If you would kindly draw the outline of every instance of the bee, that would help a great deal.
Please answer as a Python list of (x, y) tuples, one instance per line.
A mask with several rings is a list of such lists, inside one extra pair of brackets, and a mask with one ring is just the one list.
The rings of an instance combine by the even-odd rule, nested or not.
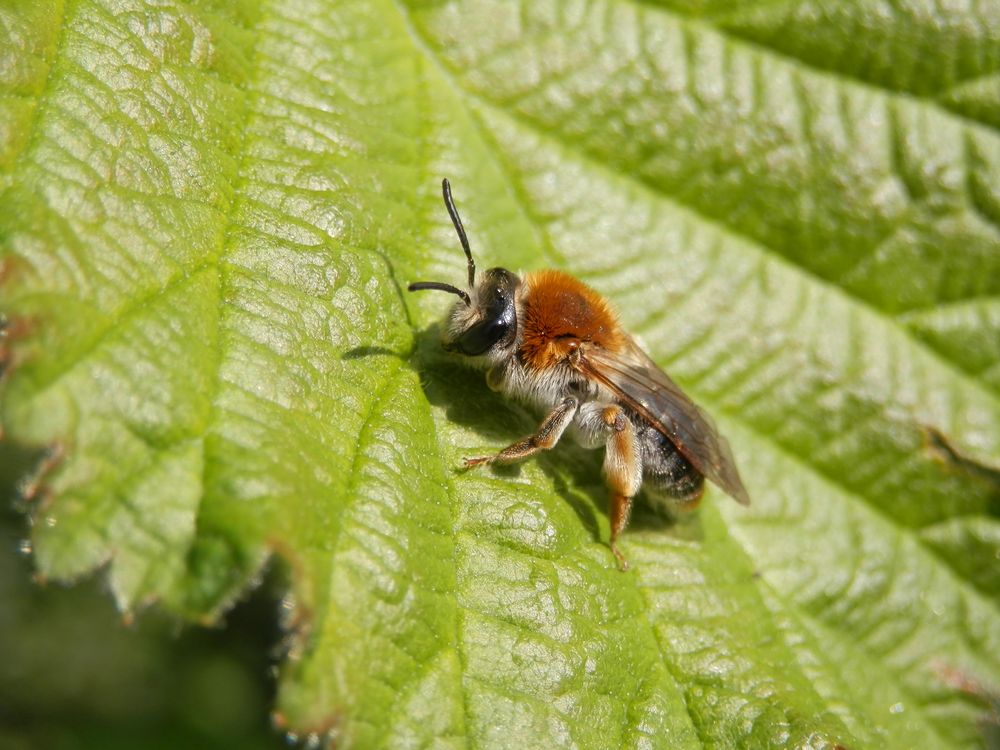
[(448, 179), (442, 181), (443, 199), (467, 259), (468, 284), (465, 290), (443, 282), (417, 282), (409, 284), (408, 291), (439, 290), (459, 297), (450, 314), (442, 342), (444, 349), (468, 357), (471, 363), (487, 368), (486, 378), (489, 388), (545, 409), (546, 415), (535, 432), (489, 456), (464, 459), (465, 468), (517, 462), (554, 447), (566, 432), (585, 448), (605, 447), (603, 472), (609, 491), (610, 548), (623, 571), (629, 567), (616, 542), (628, 523), (634, 498), (644, 483), (648, 491), (682, 508), (695, 508), (703, 494), (706, 477), (742, 505), (750, 503), (726, 438), (719, 435), (710, 417), (690, 400), (622, 327), (612, 307), (600, 294), (569, 274), (558, 270), (541, 270), (519, 276), (501, 267), (488, 269), (479, 279), (467, 236), (453, 200)]

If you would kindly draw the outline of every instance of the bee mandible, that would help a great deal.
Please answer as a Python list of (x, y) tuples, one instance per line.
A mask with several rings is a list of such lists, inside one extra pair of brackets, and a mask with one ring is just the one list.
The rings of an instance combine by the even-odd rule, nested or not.
[(629, 567), (616, 542), (628, 523), (633, 501), (641, 486), (683, 508), (695, 507), (703, 494), (706, 477), (742, 505), (750, 503), (726, 438), (719, 435), (710, 417), (691, 401), (622, 327), (614, 310), (600, 294), (569, 274), (558, 270), (541, 270), (519, 276), (504, 268), (490, 268), (476, 280), (476, 266), (447, 178), (442, 183), (443, 199), (467, 259), (467, 290), (442, 282), (409, 283), (408, 291), (439, 290), (460, 297), (451, 311), (442, 343), (445, 350), (467, 356), (473, 364), (487, 368), (486, 381), (491, 389), (530, 403), (547, 412), (535, 433), (515, 442), (494, 455), (465, 459), (466, 468), (493, 463), (513, 463), (554, 447), (566, 431), (586, 448), (605, 447), (603, 471), (609, 491), (610, 547), (623, 571)]

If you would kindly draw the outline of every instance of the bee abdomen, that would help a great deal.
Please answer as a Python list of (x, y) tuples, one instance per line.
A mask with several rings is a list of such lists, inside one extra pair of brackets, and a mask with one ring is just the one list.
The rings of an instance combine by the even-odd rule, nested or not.
[(678, 501), (682, 504), (698, 500), (704, 491), (704, 477), (678, 450), (670, 440), (653, 427), (643, 422), (638, 432), (643, 471), (644, 487), (656, 494), (665, 495)]

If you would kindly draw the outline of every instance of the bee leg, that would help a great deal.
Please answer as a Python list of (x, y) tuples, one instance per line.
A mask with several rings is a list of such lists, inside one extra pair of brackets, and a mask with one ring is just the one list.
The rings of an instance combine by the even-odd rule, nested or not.
[(464, 460), (464, 467), (471, 468), (482, 464), (515, 462), (533, 455), (538, 452), (552, 448), (558, 441), (575, 416), (579, 403), (576, 397), (568, 396), (547, 415), (535, 433), (506, 447), (495, 455)]
[(609, 504), (610, 536), (610, 547), (623, 571), (628, 569), (628, 563), (617, 546), (617, 538), (628, 524), (634, 496), (639, 491), (642, 481), (642, 463), (633, 425), (619, 406), (609, 406), (602, 411), (602, 418), (611, 430), (606, 445), (605, 459), (603, 468), (607, 484), (611, 494)]

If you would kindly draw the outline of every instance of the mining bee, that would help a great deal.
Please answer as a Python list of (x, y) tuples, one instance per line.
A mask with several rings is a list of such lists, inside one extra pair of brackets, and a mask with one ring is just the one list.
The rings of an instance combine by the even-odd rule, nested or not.
[(464, 460), (467, 469), (485, 464), (516, 462), (554, 447), (567, 430), (585, 448), (605, 447), (603, 471), (609, 491), (610, 547), (623, 570), (629, 567), (616, 542), (628, 522), (633, 500), (641, 486), (683, 508), (695, 507), (703, 494), (706, 477), (743, 505), (750, 503), (726, 439), (719, 435), (710, 417), (692, 402), (622, 327), (610, 304), (598, 293), (569, 274), (558, 270), (541, 270), (519, 276), (504, 268), (490, 268), (476, 280), (476, 267), (465, 230), (453, 200), (447, 178), (442, 183), (444, 201), (467, 259), (468, 285), (466, 290), (441, 282), (412, 282), (409, 291), (440, 290), (459, 297), (449, 316), (442, 346), (486, 368), (489, 388), (545, 409), (546, 415), (535, 433), (510, 445), (493, 455)]

